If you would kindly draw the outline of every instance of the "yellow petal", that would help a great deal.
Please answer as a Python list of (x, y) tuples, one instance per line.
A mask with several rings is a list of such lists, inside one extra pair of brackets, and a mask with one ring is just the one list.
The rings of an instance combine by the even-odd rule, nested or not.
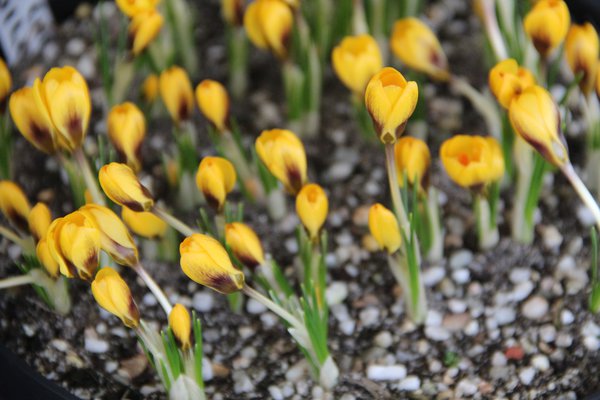
[(396, 252), (400, 247), (402, 241), (396, 217), (393, 213), (382, 205), (378, 203), (371, 206), (369, 213), (369, 228), (372, 236), (374, 237), (380, 248), (385, 250), (390, 254)]
[(243, 21), (244, 9), (244, 0), (221, 0), (221, 13), (223, 18), (229, 25), (234, 26), (238, 26), (242, 25)]
[(218, 157), (205, 157), (200, 164), (196, 176), (196, 182), (199, 189), (204, 195), (208, 203), (216, 209), (221, 210), (226, 200), (226, 195), (233, 190), (237, 177), (233, 164), (224, 158)]
[(362, 97), (366, 87), (371, 77), (381, 70), (383, 66), (381, 53), (378, 44), (372, 36), (366, 35), (352, 36), (345, 37), (340, 44), (333, 49), (332, 56), (332, 65), (335, 73), (344, 84), (357, 95)]
[(567, 35), (565, 45), (565, 57), (574, 75), (581, 73), (583, 76), (579, 83), (579, 86), (584, 94), (588, 95), (593, 90), (594, 86), (599, 55), (599, 42), (598, 35), (594, 27), (591, 23), (587, 22), (582, 25), (573, 24), (570, 29)]
[(200, 111), (220, 133), (227, 129), (229, 113), (229, 97), (226, 90), (222, 84), (213, 80), (205, 79), (196, 87), (196, 97)]
[(54, 278), (56, 278), (60, 275), (59, 265), (52, 256), (47, 241), (44, 236), (43, 238), (39, 240), (36, 249), (36, 255), (38, 259), (49, 275)]
[(507, 59), (500, 62), (490, 70), (489, 77), (489, 85), (492, 92), (503, 107), (508, 109), (512, 100), (519, 95), (527, 88), (536, 84), (535, 78), (529, 70), (523, 67), (519, 67), (515, 59)]
[(296, 211), (302, 223), (308, 232), (311, 239), (316, 241), (318, 238), (319, 232), (327, 217), (328, 209), (328, 200), (326, 195), (322, 188), (316, 184), (307, 184), (301, 189), (296, 198)]
[(191, 334), (192, 330), (190, 314), (184, 306), (178, 303), (179, 304), (175, 304), (169, 315), (169, 325), (175, 336), (180, 343), (183, 350), (189, 349), (191, 346)]
[(45, 236), (48, 229), (52, 221), (51, 213), (47, 205), (43, 203), (39, 202), (32, 208), (29, 214), (28, 219), (29, 230), (32, 235), (36, 241), (38, 241)]
[(192, 86), (187, 72), (184, 69), (174, 66), (160, 73), (159, 84), (159, 88), (161, 97), (172, 119), (178, 124), (191, 118), (194, 105), (194, 96)]
[(247, 225), (239, 222), (230, 223), (225, 225), (225, 241), (237, 259), (248, 268), (253, 268), (264, 263), (264, 255), (262, 246), (258, 237), (254, 231)]
[(126, 207), (123, 207), (121, 216), (126, 225), (136, 234), (143, 237), (151, 239), (163, 237), (168, 227), (168, 225), (161, 219), (152, 213), (144, 211), (140, 212), (136, 212)]
[(144, 81), (142, 85), (142, 96), (143, 100), (147, 103), (153, 103), (158, 96), (159, 92), (159, 77), (155, 74), (150, 74)]
[(6, 100), (10, 92), (12, 85), (12, 80), (10, 72), (7, 66), (2, 58), (0, 56), (0, 115), (3, 115), (6, 105)]
[(148, 11), (152, 10), (156, 7), (160, 0), (116, 0), (117, 5), (122, 13), (130, 17), (134, 17), (139, 13)]
[(280, 0), (256, 0), (249, 5), (244, 16), (244, 26), (249, 38), (257, 47), (269, 50), (281, 59), (286, 59), (292, 32), (293, 21), (293, 13), (289, 6)]
[(56, 145), (54, 141), (54, 128), (48, 113), (45, 109), (41, 110), (35, 96), (34, 89), (26, 87), (14, 92), (11, 96), (9, 102), (9, 108), (12, 119), (20, 133), (34, 146), (39, 150), (46, 153), (51, 154), (56, 151)]
[(182, 270), (189, 278), (198, 283), (221, 293), (228, 294), (241, 290), (244, 285), (244, 274), (233, 266), (228, 254), (218, 241), (206, 235), (200, 234), (193, 234), (185, 239), (180, 246), (180, 251), (181, 257), (180, 262)]
[(31, 208), (28, 200), (24, 192), (18, 185), (11, 181), (5, 180), (0, 180), (0, 209), (5, 217), (9, 220), (11, 224), (23, 232), (28, 232), (28, 220)]
[(146, 126), (145, 119), (143, 114), (136, 105), (130, 102), (126, 102), (112, 108), (108, 116), (107, 127), (109, 138), (121, 157), (135, 172), (141, 170), (141, 159), (140, 161), (141, 145), (146, 133)]
[(524, 29), (526, 33), (531, 39), (536, 49), (543, 57), (547, 57), (552, 50), (562, 43), (566, 36), (570, 25), (570, 16), (568, 8), (566, 4), (563, 0), (539, 0), (524, 18)]
[(106, 310), (121, 319), (126, 327), (134, 328), (139, 325), (140, 318), (138, 309), (134, 301), (129, 288), (127, 284), (115, 270), (109, 267), (103, 267), (97, 274), (91, 285), (92, 294), (99, 305)]
[(430, 150), (425, 142), (416, 138), (407, 136), (399, 139), (395, 145), (395, 159), (399, 185), (402, 186), (404, 182), (404, 176), (406, 173), (407, 181), (412, 185), (418, 184), (423, 189), (427, 184), (427, 177), (431, 160)]
[(152, 9), (135, 14), (130, 23), (129, 28), (129, 35), (132, 46), (132, 51), (134, 55), (138, 55), (147, 48), (150, 43), (153, 42), (163, 26), (164, 20), (161, 14), (154, 9)]
[(127, 165), (113, 162), (102, 167), (99, 173), (99, 181), (102, 188), (106, 195), (114, 202), (122, 206), (127, 207), (134, 211), (150, 211), (154, 205), (154, 201), (149, 191), (139, 181), (132, 170)]

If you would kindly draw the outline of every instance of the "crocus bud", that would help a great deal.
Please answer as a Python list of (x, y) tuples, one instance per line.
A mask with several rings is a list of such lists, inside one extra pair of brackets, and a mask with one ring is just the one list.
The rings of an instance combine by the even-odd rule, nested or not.
[(12, 181), (4, 180), (0, 180), (0, 209), (2, 213), (9, 221), (15, 227), (24, 232), (28, 232), (28, 220), (31, 209), (29, 202), (25, 194), (20, 187)]
[(428, 185), (428, 181), (429, 169), (431, 161), (431, 157), (429, 149), (426, 143), (422, 140), (412, 137), (407, 136), (399, 139), (395, 145), (395, 157), (398, 180), (399, 185), (402, 187), (404, 183), (404, 174), (410, 185), (418, 185), (418, 187), (425, 189)]
[(328, 199), (323, 189), (318, 184), (307, 184), (301, 189), (296, 198), (296, 211), (300, 219), (310, 236), (311, 240), (317, 240), (318, 238), (319, 232), (327, 217), (328, 209)]
[(224, 20), (231, 26), (241, 26), (243, 22), (244, 10), (244, 0), (221, 0), (221, 13)]
[(10, 72), (7, 66), (2, 58), (0, 58), (0, 115), (2, 115), (6, 108), (6, 101), (10, 92), (12, 85), (12, 80)]
[(401, 136), (404, 130), (408, 119), (414, 111), (418, 100), (418, 88), (416, 82), (413, 81), (407, 82), (403, 75), (395, 69), (390, 67), (386, 67), (370, 79), (365, 92), (365, 101), (366, 107), (372, 119), (376, 131), (380, 139), (384, 144), (393, 143)]
[(130, 328), (135, 328), (139, 325), (140, 319), (139, 311), (127, 284), (121, 277), (118, 272), (109, 267), (103, 267), (97, 274), (91, 285), (92, 294), (99, 305), (107, 311), (121, 319), (124, 325)]
[(154, 9), (160, 0), (116, 0), (117, 5), (121, 12), (126, 15), (133, 18), (139, 13)]
[(227, 252), (219, 242), (209, 236), (201, 234), (193, 234), (185, 239), (180, 246), (180, 251), (181, 257), (180, 262), (182, 270), (191, 280), (224, 294), (229, 294), (241, 290), (244, 286), (244, 274), (233, 266)]
[(137, 172), (141, 169), (141, 164), (140, 155), (141, 145), (146, 133), (146, 127), (145, 118), (143, 114), (135, 104), (130, 102), (126, 102), (119, 105), (113, 106), (108, 116), (107, 127), (109, 139), (123, 160), (126, 161), (127, 165)]
[(225, 159), (220, 157), (205, 157), (200, 164), (196, 176), (196, 183), (198, 188), (203, 194), (208, 203), (217, 211), (221, 211), (225, 203), (227, 194), (233, 190), (237, 178), (235, 169), (232, 163)]
[(189, 120), (192, 115), (194, 104), (194, 98), (193, 89), (187, 72), (183, 69), (177, 66), (173, 66), (161, 73), (159, 80), (159, 88), (161, 97), (171, 117), (176, 124)]
[(401, 61), (404, 64), (410, 68), (426, 74), (433, 79), (444, 81), (449, 79), (448, 65), (446, 56), (436, 36), (427, 25), (422, 22), (417, 18), (409, 17), (397, 21), (394, 26), (391, 39), (391, 48), (393, 52)]
[(227, 129), (229, 114), (229, 105), (230, 103), (228, 94), (224, 86), (220, 83), (214, 80), (206, 79), (199, 84), (196, 89), (196, 97), (200, 111), (211, 123), (217, 131), (222, 132)]
[(152, 9), (136, 14), (132, 19), (129, 26), (129, 38), (131, 45), (131, 49), (134, 55), (138, 55), (147, 48), (147, 47), (156, 37), (162, 28), (164, 21), (163, 16), (155, 9)]
[(534, 86), (527, 89), (519, 96), (514, 99), (509, 108), (509, 117), (514, 130), (527, 142), (533, 147), (550, 163), (558, 167), (562, 166), (569, 161), (569, 157), (566, 142), (562, 134), (560, 126), (560, 115), (557, 106), (548, 91), (541, 87)]
[(31, 209), (28, 217), (28, 221), (29, 231), (35, 240), (36, 242), (46, 235), (46, 233), (52, 221), (51, 213), (47, 205), (43, 203), (39, 202)]
[(256, 140), (255, 144), (256, 152), (266, 167), (286, 188), (290, 193), (295, 194), (300, 190), (306, 181), (307, 171), (307, 164), (305, 150), (303, 144), (294, 133), (288, 130), (276, 129), (263, 131)]
[(67, 66), (60, 68), (52, 68), (44, 77), (43, 81), (36, 79), (33, 87), (36, 101), (40, 110), (45, 109), (55, 128), (59, 145), (69, 152), (80, 147), (85, 137), (88, 128), (91, 111), (91, 102), (87, 83), (78, 71), (74, 67)]
[(88, 204), (78, 209), (92, 221), (100, 233), (101, 241), (101, 248), (106, 252), (119, 264), (132, 267), (137, 265), (138, 261), (138, 250), (129, 232), (124, 224), (121, 220), (113, 211), (106, 207), (94, 204)]
[(535, 76), (526, 68), (520, 67), (514, 59), (507, 59), (498, 63), (490, 70), (489, 77), (489, 85), (492, 92), (500, 104), (506, 109), (508, 109), (513, 98), (521, 94), (523, 90), (536, 84)]
[(254, 231), (248, 225), (237, 222), (225, 224), (225, 240), (227, 245), (239, 261), (247, 267), (252, 269), (264, 263), (264, 255), (262, 246), (260, 240)]
[(154, 201), (149, 191), (138, 179), (131, 168), (124, 164), (112, 162), (102, 167), (99, 173), (99, 181), (102, 188), (106, 195), (114, 202), (122, 206), (127, 207), (134, 211), (150, 211), (154, 205)]
[(160, 238), (164, 236), (168, 226), (164, 221), (152, 213), (144, 211), (140, 212), (136, 212), (126, 207), (123, 207), (121, 215), (124, 222), (136, 235), (151, 239)]
[(390, 254), (395, 253), (400, 248), (402, 241), (397, 219), (393, 213), (378, 202), (370, 207), (368, 224), (371, 234), (375, 239), (381, 249), (386, 251)]
[(567, 6), (563, 0), (541, 0), (536, 3), (525, 17), (524, 22), (524, 28), (526, 33), (531, 39), (538, 53), (544, 58), (548, 56), (552, 50), (556, 48), (564, 40), (569, 28), (570, 22), (570, 15)]
[(332, 65), (335, 73), (345, 86), (358, 96), (362, 97), (369, 81), (383, 66), (381, 53), (378, 45), (375, 39), (367, 34), (362, 35), (345, 37), (340, 44), (333, 49), (332, 56)]
[(81, 212), (77, 211), (62, 218), (55, 219), (50, 226), (47, 233), (46, 238), (50, 252), (55, 261), (59, 264), (60, 272), (67, 277), (72, 278), (76, 276), (84, 280), (91, 280), (98, 266), (98, 255), (100, 251), (101, 241), (101, 234), (95, 226), (93, 222)]
[(586, 96), (593, 90), (596, 77), (596, 73), (599, 55), (599, 40), (598, 35), (594, 27), (591, 23), (587, 22), (581, 25), (573, 24), (571, 27), (566, 38), (565, 45), (565, 57), (572, 71), (576, 75), (582, 73), (582, 78), (579, 83), (579, 87)]
[(144, 102), (149, 104), (154, 102), (158, 96), (159, 92), (159, 77), (155, 74), (150, 74), (144, 81), (142, 85), (141, 95)]
[(175, 337), (180, 344), (182, 349), (187, 351), (191, 346), (191, 333), (192, 331), (190, 314), (182, 304), (176, 303), (169, 314), (169, 325)]
[(48, 243), (45, 237), (44, 237), (38, 241), (36, 248), (36, 255), (38, 259), (50, 277), (57, 278), (60, 273), (59, 265), (57, 261), (53, 258), (49, 248)]
[(595, 82), (595, 86), (596, 94), (599, 98), (600, 96), (600, 62), (599, 60), (597, 67), (596, 71), (597, 71)]
[(9, 104), (9, 109), (12, 119), (20, 133), (35, 147), (41, 151), (50, 154), (55, 153), (57, 145), (54, 138), (54, 128), (47, 110), (38, 102), (36, 102), (34, 90), (28, 86), (15, 91), (10, 97)]
[(496, 139), (489, 137), (462, 135), (456, 135), (443, 143), (440, 149), (440, 157), (447, 173), (454, 182), (463, 187), (475, 190), (481, 190), (485, 185), (499, 180), (504, 175), (504, 161), (501, 148)]
[(285, 59), (288, 54), (294, 19), (292, 11), (288, 5), (283, 1), (279, 0), (256, 0), (249, 5), (244, 16), (244, 26), (250, 40), (257, 47), (268, 50), (275, 54), (279, 59)]

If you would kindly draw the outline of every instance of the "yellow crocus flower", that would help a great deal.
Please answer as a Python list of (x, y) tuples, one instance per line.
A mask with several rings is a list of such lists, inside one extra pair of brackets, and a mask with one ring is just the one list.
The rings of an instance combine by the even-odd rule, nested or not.
[(126, 207), (123, 206), (121, 216), (126, 225), (137, 235), (151, 239), (163, 237), (168, 229), (168, 225), (161, 219), (152, 213), (145, 211), (139, 212), (133, 211)]
[(411, 185), (418, 185), (422, 188), (426, 188), (428, 179), (429, 169), (431, 162), (431, 157), (429, 149), (426, 143), (422, 140), (412, 137), (407, 136), (399, 139), (396, 143), (394, 148), (398, 183), (402, 187), (404, 183), (404, 174), (406, 174), (407, 180)]
[(333, 49), (332, 56), (332, 62), (333, 70), (344, 85), (348, 88), (356, 95), (362, 97), (369, 81), (383, 66), (381, 53), (378, 45), (375, 39), (369, 35), (365, 34), (356, 36), (348, 36), (343, 39), (340, 44)]
[(97, 274), (91, 285), (92, 294), (99, 305), (106, 310), (121, 319), (124, 325), (130, 328), (135, 328), (139, 325), (140, 319), (139, 311), (127, 284), (121, 277), (118, 272), (109, 267), (103, 267)]
[(9, 105), (9, 109), (12, 119), (20, 133), (35, 147), (39, 150), (52, 155), (57, 149), (57, 145), (55, 141), (55, 134), (53, 125), (49, 115), (43, 106), (40, 108), (39, 102), (36, 102), (34, 90), (30, 87), (25, 87), (16, 91), (10, 96)]
[(12, 78), (9, 70), (6, 64), (2, 58), (0, 58), (0, 115), (2, 115), (6, 108), (6, 102), (12, 86)]
[(243, 24), (244, 8), (244, 0), (221, 0), (221, 13), (224, 20), (231, 26), (240, 26)]
[(586, 95), (593, 92), (599, 55), (599, 40), (598, 35), (594, 27), (591, 23), (587, 22), (581, 25), (573, 24), (570, 28), (565, 41), (565, 57), (572, 71), (576, 75), (582, 72), (582, 78), (579, 84), (581, 91)]
[(289, 6), (284, 1), (278, 0), (256, 0), (247, 7), (244, 17), (244, 26), (251, 42), (257, 47), (271, 51), (280, 59), (285, 59), (288, 54), (294, 20), (293, 13)]
[(201, 234), (193, 234), (185, 239), (180, 246), (180, 253), (181, 255), (180, 264), (183, 271), (191, 280), (224, 294), (229, 294), (241, 290), (244, 286), (244, 274), (233, 266), (227, 252), (219, 242), (209, 236)]
[(175, 337), (180, 344), (182, 349), (187, 351), (191, 346), (191, 334), (192, 330), (190, 314), (186, 308), (181, 304), (177, 303), (174, 306), (169, 315), (169, 325)]
[(309, 234), (310, 238), (314, 241), (318, 240), (319, 232), (327, 217), (328, 211), (328, 199), (324, 191), (319, 185), (310, 183), (306, 185), (301, 189), (296, 198), (296, 211), (302, 223)]
[(198, 188), (203, 194), (208, 203), (217, 210), (221, 211), (225, 203), (227, 194), (233, 190), (237, 177), (235, 169), (232, 163), (221, 157), (206, 157), (200, 162), (196, 177), (196, 183)]
[(384, 144), (393, 143), (400, 137), (404, 130), (408, 119), (415, 110), (418, 99), (418, 88), (416, 82), (412, 81), (407, 82), (403, 75), (395, 69), (390, 67), (386, 67), (370, 79), (365, 92), (365, 103), (379, 137)]
[(202, 113), (211, 123), (218, 132), (223, 132), (228, 128), (229, 108), (230, 102), (228, 94), (224, 86), (215, 80), (205, 79), (197, 86), (195, 94), (199, 108)]
[(194, 105), (194, 95), (189, 76), (185, 70), (177, 66), (173, 66), (161, 73), (159, 79), (159, 89), (161, 97), (171, 117), (176, 124), (189, 120), (192, 116)]
[(371, 234), (375, 239), (381, 249), (386, 251), (390, 254), (394, 253), (401, 247), (402, 240), (397, 220), (394, 214), (380, 203), (376, 203), (370, 207), (369, 212), (368, 224)]
[(147, 48), (150, 43), (153, 42), (163, 26), (164, 20), (162, 15), (155, 8), (135, 14), (132, 19), (129, 26), (129, 35), (132, 45), (131, 49), (134, 55), (138, 55)]
[(149, 104), (155, 101), (159, 94), (159, 77), (155, 74), (150, 74), (144, 81), (142, 85), (141, 93), (143, 101)]
[(498, 63), (490, 70), (489, 77), (489, 85), (492, 92), (500, 104), (506, 109), (508, 109), (513, 98), (519, 95), (525, 89), (536, 84), (535, 76), (526, 67), (520, 67), (514, 59), (507, 59)]
[(58, 262), (53, 258), (49, 248), (48, 243), (45, 237), (42, 237), (38, 242), (36, 248), (36, 255), (38, 259), (50, 277), (57, 278), (60, 274), (60, 270)]
[(5, 180), (0, 180), (0, 209), (3, 215), (8, 219), (11, 224), (23, 232), (28, 232), (28, 220), (31, 209), (30, 204), (25, 194), (19, 185), (11, 181)]
[(107, 126), (108, 135), (110, 140), (122, 159), (126, 161), (127, 165), (137, 172), (141, 169), (141, 159), (140, 161), (141, 146), (146, 133), (146, 124), (144, 115), (134, 103), (126, 102), (122, 104), (113, 106), (108, 115)]
[(39, 202), (31, 209), (28, 217), (28, 221), (29, 231), (36, 241), (36, 242), (46, 235), (46, 233), (52, 221), (51, 211), (46, 204)]
[(133, 18), (136, 15), (143, 12), (154, 9), (156, 7), (160, 0), (116, 0), (117, 5), (121, 12), (129, 17)]
[(231, 250), (237, 259), (248, 268), (253, 268), (264, 263), (264, 255), (262, 246), (260, 240), (254, 231), (246, 224), (238, 222), (225, 224), (225, 241), (227, 245)]
[(562, 0), (539, 0), (524, 18), (524, 28), (526, 33), (531, 39), (538, 53), (544, 58), (548, 56), (552, 50), (562, 43), (566, 36), (570, 25), (570, 14), (566, 3)]
[(122, 206), (127, 207), (134, 211), (150, 211), (154, 205), (154, 201), (152, 196), (148, 189), (142, 185), (131, 168), (124, 164), (113, 162), (101, 167), (99, 174), (99, 182), (105, 194), (114, 202)]

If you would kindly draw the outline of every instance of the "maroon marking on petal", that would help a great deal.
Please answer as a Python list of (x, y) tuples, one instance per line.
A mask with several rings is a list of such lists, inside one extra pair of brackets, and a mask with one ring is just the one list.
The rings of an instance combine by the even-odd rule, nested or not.
[(294, 193), (298, 193), (301, 189), (304, 183), (302, 179), (302, 176), (299, 170), (293, 166), (287, 168), (287, 176), (289, 183), (290, 187), (293, 191)]
[(253, 257), (249, 254), (245, 253), (235, 253), (235, 255), (242, 264), (251, 269), (253, 269), (257, 267), (257, 266), (261, 264)]
[(189, 109), (188, 104), (183, 95), (180, 99), (180, 100), (177, 113), (180, 121), (184, 121), (189, 119), (191, 113)]
[(68, 132), (72, 140), (75, 145), (79, 145), (82, 141), (84, 132), (83, 131), (81, 118), (77, 115), (73, 115), (75, 116), (71, 116), (67, 125)]
[(139, 203), (134, 201), (121, 201), (122, 204), (133, 211), (138, 212), (145, 211), (144, 207)]
[(210, 276), (206, 285), (216, 290), (227, 294), (232, 293), (238, 290), (238, 288), (229, 276), (225, 274), (220, 274), (218, 275)]

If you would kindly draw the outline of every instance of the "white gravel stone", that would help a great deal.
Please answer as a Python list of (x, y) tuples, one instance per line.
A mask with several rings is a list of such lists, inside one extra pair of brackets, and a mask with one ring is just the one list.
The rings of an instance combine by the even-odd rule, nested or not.
[(461, 398), (465, 396), (469, 397), (474, 395), (476, 394), (478, 389), (476, 384), (467, 378), (465, 378), (460, 381), (456, 387), (455, 397)]
[(539, 331), (539, 335), (541, 340), (546, 343), (550, 343), (554, 341), (556, 338), (557, 333), (556, 329), (553, 325), (549, 324), (547, 324), (540, 327)]
[(192, 304), (194, 309), (200, 312), (208, 312), (212, 310), (214, 302), (213, 295), (208, 292), (204, 291), (200, 291), (195, 293), (193, 297)]
[(584, 227), (588, 227), (592, 226), (595, 222), (595, 220), (594, 216), (587, 206), (581, 205), (577, 208), (576, 214), (579, 221)]
[(468, 250), (465, 249), (456, 251), (450, 256), (449, 261), (449, 266), (454, 270), (465, 268), (472, 262), (473, 258), (473, 253)]
[(536, 369), (543, 372), (543, 371), (547, 371), (550, 367), (550, 363), (548, 357), (542, 354), (538, 354), (534, 356), (533, 356), (531, 361), (531, 365)]
[(254, 389), (254, 385), (248, 375), (243, 371), (233, 371), (234, 388), (234, 392), (237, 394), (250, 392)]
[(339, 304), (343, 302), (346, 298), (348, 294), (348, 287), (346, 283), (341, 281), (334, 281), (328, 286), (326, 290), (326, 294), (327, 304), (332, 305)]
[(285, 375), (287, 382), (297, 382), (305, 377), (308, 369), (308, 362), (304, 359), (302, 359), (296, 363), (290, 368), (287, 371)]
[(542, 318), (547, 315), (548, 310), (549, 306), (548, 301), (544, 298), (540, 296), (534, 296), (526, 301), (523, 305), (521, 309), (522, 312), (525, 317), (532, 320), (538, 320)]
[(467, 308), (467, 304), (463, 301), (458, 299), (451, 299), (449, 300), (448, 301), (448, 307), (452, 313), (458, 314), (461, 313), (465, 312)]
[(536, 370), (534, 368), (530, 367), (525, 367), (524, 369), (523, 367), (519, 373), (519, 378), (522, 383), (527, 386), (531, 384), (536, 374)]
[(155, 306), (157, 303), (157, 301), (155, 297), (152, 293), (148, 293), (143, 296), (143, 304), (149, 306)]
[(529, 280), (531, 275), (531, 271), (527, 268), (513, 268), (510, 273), (509, 276), (510, 281), (515, 284), (518, 284), (524, 281), (528, 281)]
[(501, 307), (496, 309), (493, 316), (498, 325), (501, 326), (509, 324), (515, 321), (516, 315), (514, 308), (508, 307)]
[(458, 269), (452, 272), (452, 279), (458, 284), (464, 284), (470, 281), (470, 271), (467, 269)]
[(563, 238), (561, 234), (557, 228), (553, 225), (549, 225), (542, 229), (542, 238), (544, 246), (549, 250), (554, 250), (558, 249), (561, 244), (562, 244)]
[(583, 340), (583, 343), (586, 348), (591, 351), (597, 351), (600, 347), (600, 342), (597, 336), (585, 336)]
[(574, 315), (570, 310), (566, 309), (562, 310), (560, 315), (561, 323), (564, 325), (570, 325), (575, 319)]
[(84, 341), (84, 346), (86, 351), (97, 354), (104, 353), (109, 350), (109, 343), (104, 340), (91, 337), (86, 337)]
[(412, 392), (417, 390), (420, 388), (421, 384), (420, 378), (414, 375), (410, 375), (403, 379), (398, 385), (398, 390), (403, 391), (407, 391)]
[(472, 320), (472, 321), (468, 323), (466, 327), (464, 329), (464, 334), (471, 337), (476, 335), (478, 334), (480, 329), (479, 322), (476, 320)]
[(491, 361), (493, 367), (500, 367), (508, 365), (507, 364), (507, 359), (505, 355), (501, 352), (497, 351), (493, 353)]
[(591, 321), (587, 321), (583, 326), (581, 330), (582, 335), (587, 336), (596, 336), (596, 337), (600, 336), (600, 328), (598, 325)]
[(428, 287), (432, 287), (439, 283), (445, 276), (446, 272), (444, 268), (440, 266), (432, 266), (424, 271), (422, 276), (424, 285)]
[(374, 343), (379, 347), (383, 348), (387, 348), (392, 345), (393, 341), (393, 338), (390, 332), (386, 331), (383, 331), (376, 335), (374, 339)]
[(564, 348), (570, 347), (572, 344), (573, 340), (572, 336), (566, 333), (563, 332), (559, 332), (555, 340), (556, 346)]
[(246, 307), (247, 311), (251, 314), (260, 314), (264, 313), (267, 309), (266, 306), (259, 302), (254, 299), (249, 299), (246, 304)]
[(528, 281), (523, 281), (517, 284), (514, 288), (512, 292), (512, 299), (517, 302), (520, 302), (527, 298), (530, 295), (534, 288), (534, 284), (530, 281), (526, 280)]
[(403, 365), (370, 365), (367, 370), (367, 377), (372, 380), (377, 381), (393, 381), (400, 380), (405, 378), (407, 373), (406, 367)]
[(425, 329), (425, 335), (430, 339), (436, 341), (444, 341), (449, 340), (451, 336), (450, 332), (446, 329), (442, 327), (438, 326), (427, 326)]
[(354, 333), (356, 324), (357, 323), (353, 320), (349, 319), (344, 321), (340, 323), (339, 327), (342, 333), (343, 333), (348, 336), (350, 336)]
[(360, 312), (359, 317), (361, 322), (363, 326), (372, 326), (376, 324), (380, 319), (380, 311), (378, 308), (374, 307), (368, 307), (366, 308)]
[(439, 326), (441, 325), (443, 320), (443, 316), (437, 311), (432, 309), (429, 309), (426, 316), (425, 325), (428, 326)]

